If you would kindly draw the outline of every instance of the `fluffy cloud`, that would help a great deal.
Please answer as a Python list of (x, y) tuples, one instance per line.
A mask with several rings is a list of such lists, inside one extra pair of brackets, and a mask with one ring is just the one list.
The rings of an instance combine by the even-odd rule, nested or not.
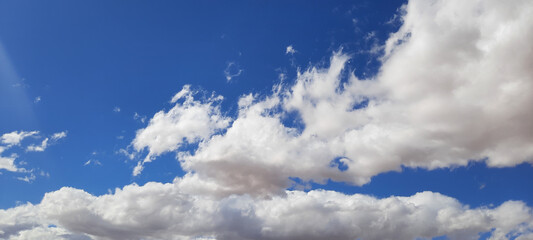
[[(15, 131), (3, 134), (0, 138), (0, 143), (5, 145), (0, 145), (0, 170), (3, 169), (12, 172), (31, 172), (31, 171), (21, 168), (15, 164), (15, 160), (20, 156), (18, 154), (13, 152), (7, 156), (3, 156), (3, 154), (6, 150), (10, 149), (14, 146), (21, 145), (22, 140), (28, 137), (33, 136), (36, 138), (40, 138), (39, 131)], [(56, 133), (51, 136), (51, 142), (49, 138), (45, 138), (40, 144), (33, 144), (26, 146), (26, 151), (31, 151), (42, 152), (48, 147), (50, 143), (54, 143), (58, 140), (62, 138), (66, 137), (66, 131), (62, 132)], [(30, 182), (35, 179), (35, 175), (31, 173), (30, 175), (23, 177), (16, 178), (23, 181)]]
[[(349, 57), (339, 52), (332, 56), (329, 67), (312, 67), (298, 74), (294, 84), (289, 86), (275, 86), (272, 94), (264, 97), (245, 95), (239, 102), (239, 113), (223, 132), (203, 131), (195, 136), (200, 145), (194, 153), (178, 153), (182, 168), (189, 172), (191, 188), (221, 196), (235, 193), (239, 194), (266, 195), (281, 193), (291, 184), (289, 178), (296, 177), (306, 181), (322, 182), (330, 179), (360, 185), (368, 183), (373, 176), (388, 171), (400, 171), (402, 166), (432, 169), (465, 165), (470, 161), (486, 160), (490, 167), (504, 167), (533, 161), (533, 111), (533, 68), (533, 46), (533, 30), (530, 26), (533, 21), (533, 4), (526, 0), (503, 4), (498, 1), (472, 1), (467, 3), (457, 1), (411, 1), (403, 7), (402, 27), (387, 40), (381, 69), (373, 79), (360, 79), (343, 70)], [(184, 135), (168, 131), (152, 133), (149, 139), (137, 137), (134, 141), (135, 146), (150, 146), (155, 152), (178, 151)], [(218, 110), (202, 117), (203, 126), (209, 126), (213, 123), (209, 116), (225, 120), (218, 128), (223, 128), (227, 122)], [(172, 118), (177, 121), (167, 121), (166, 129), (172, 129), (189, 122)], [(211, 100), (188, 100), (198, 106), (212, 106)], [(151, 121), (158, 122), (167, 117), (160, 111)], [(183, 115), (196, 110), (179, 107)], [(295, 120), (297, 124), (287, 124), (287, 119)], [(151, 151), (147, 158), (155, 155)]]
[(148, 153), (144, 160), (138, 164), (134, 171), (134, 175), (138, 174), (142, 171), (144, 163), (149, 162), (155, 157), (163, 153), (176, 150), (183, 144), (188, 143), (195, 143), (210, 136), (218, 130), (227, 127), (229, 120), (221, 115), (219, 106), (217, 103), (222, 100), (222, 97), (213, 95), (205, 98), (202, 102), (194, 99), (193, 95), (198, 94), (187, 85), (170, 100), (175, 106), (167, 112), (161, 111), (155, 114), (145, 129), (138, 130), (135, 138), (132, 144), (137, 151), (148, 149)]
[(296, 53), (297, 52), (292, 45), (290, 45), (286, 47), (286, 52), (284, 53), (292, 55)]
[(9, 171), (16, 172), (20, 170), (15, 164), (14, 162), (17, 158), (19, 156), (15, 154), (11, 154), (10, 156), (2, 156), (1, 154), (4, 150), (1, 146), (0, 149), (0, 169), (3, 169)]
[(517, 201), (508, 201), (495, 208), (484, 207), (472, 209), (447, 196), (431, 192), (421, 192), (409, 197), (391, 197), (380, 199), (361, 194), (349, 195), (330, 191), (316, 190), (308, 192), (296, 191), (287, 191), (285, 195), (266, 199), (255, 199), (246, 195), (232, 196), (220, 199), (190, 195), (179, 187), (180, 178), (173, 183), (149, 183), (143, 186), (129, 185), (112, 194), (94, 196), (81, 190), (66, 187), (54, 192), (47, 193), (39, 205), (28, 204), (5, 210), (0, 210), (0, 237), (8, 239), (23, 239), (23, 235), (46, 234), (71, 239), (75, 236), (93, 239), (194, 239), (198, 238), (227, 239), (401, 239), (430, 238), (445, 235), (452, 239), (477, 239), (479, 233), (491, 232), (492, 239), (503, 239), (520, 236), (527, 238), (533, 229), (533, 216), (532, 209)]
[(15, 131), (3, 134), (0, 138), (0, 143), (4, 144), (4, 146), (0, 145), (0, 170), (3, 169), (7, 171), (16, 172), (23, 172), (26, 170), (19, 167), (15, 164), (15, 160), (19, 157), (16, 153), (12, 153), (7, 156), (3, 156), (3, 153), (7, 150), (16, 145), (20, 145), (21, 141), (25, 138), (36, 135), (40, 132), (37, 131)]
[(36, 135), (40, 132), (36, 131), (31, 131), (25, 132), (27, 131), (14, 131), (12, 132), (3, 134), (0, 138), (0, 142), (8, 146), (17, 145), (25, 138), (31, 136)]
[[(299, 73), (293, 85), (276, 85), (268, 96), (246, 94), (238, 101), (238, 115), (232, 118), (223, 115), (219, 106), (222, 97), (214, 95), (205, 97), (186, 86), (172, 98), (173, 108), (155, 114), (146, 127), (138, 131), (132, 145), (137, 154), (146, 150), (146, 156), (133, 171), (138, 175), (146, 163), (167, 152), (175, 152), (186, 174), (172, 183), (149, 183), (143, 186), (128, 185), (112, 194), (94, 196), (82, 190), (67, 187), (47, 194), (39, 205), (28, 204), (0, 211), (0, 237), (8, 239), (42, 238), (87, 239), (402, 239), (431, 238), (445, 235), (450, 239), (477, 239), (480, 233), (489, 233), (491, 239), (533, 239), (533, 211), (521, 201), (508, 201), (496, 207), (471, 208), (452, 198), (433, 192), (423, 192), (407, 197), (393, 196), (381, 199), (361, 194), (349, 195), (331, 191), (315, 190), (307, 192), (285, 190), (291, 183), (291, 178), (320, 182), (330, 179), (359, 185), (367, 183), (377, 174), (407, 167), (437, 168), (465, 165), (470, 161), (486, 160), (489, 167), (500, 167), (533, 161), (533, 94), (533, 45), (533, 1), (431, 1), (413, 0), (403, 7), (402, 27), (387, 40), (381, 71), (372, 79), (359, 79), (343, 69), (350, 57), (339, 52), (333, 54), (328, 67), (312, 67)], [(21, 140), (5, 140), (5, 145), (16, 145)], [(187, 144), (199, 144), (192, 153)]]

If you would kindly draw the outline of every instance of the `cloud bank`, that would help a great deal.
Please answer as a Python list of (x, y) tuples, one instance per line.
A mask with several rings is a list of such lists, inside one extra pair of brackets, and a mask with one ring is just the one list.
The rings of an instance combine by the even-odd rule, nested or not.
[(7, 210), (0, 210), (0, 237), (7, 239), (29, 239), (34, 236), (47, 237), (51, 239), (254, 239), (401, 239), (429, 238), (446, 235), (450, 239), (477, 239), (480, 233), (490, 232), (491, 239), (506, 239), (511, 236), (530, 240), (533, 236), (533, 210), (518, 201), (508, 201), (495, 208), (470, 208), (449, 197), (434, 192), (421, 192), (409, 197), (392, 197), (381, 199), (359, 194), (349, 195), (330, 191), (314, 190), (309, 192), (287, 191), (285, 196), (277, 196), (270, 199), (256, 199), (246, 195), (236, 195), (220, 199), (216, 199), (188, 194), (180, 188), (180, 178), (173, 183), (149, 183), (143, 186), (130, 185), (109, 194), (96, 197), (82, 190), (66, 187), (54, 192), (47, 193), (39, 205), (26, 204)]

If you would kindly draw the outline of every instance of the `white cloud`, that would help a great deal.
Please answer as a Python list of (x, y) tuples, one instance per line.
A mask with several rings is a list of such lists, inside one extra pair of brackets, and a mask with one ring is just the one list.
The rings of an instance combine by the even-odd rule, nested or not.
[[(3, 156), (4, 151), (21, 144), (22, 140), (28, 137), (33, 136), (36, 138), (40, 138), (39, 131), (14, 131), (12, 132), (3, 134), (0, 138), (0, 142), (5, 145), (3, 146), (0, 145), (0, 169), (2, 169), (13, 172), (28, 172), (28, 170), (19, 167), (15, 164), (15, 160), (19, 157), (17, 153), (12, 153), (8, 156)], [(66, 136), (66, 132), (60, 132), (52, 135), (51, 140), (48, 138), (43, 139), (40, 144), (30, 144), (25, 147), (26, 151), (42, 152), (48, 147), (50, 143), (55, 143), (57, 140)], [(19, 177), (18, 179), (28, 182), (32, 181), (36, 176), (30, 177), (27, 176), (23, 178)], [(19, 162), (19, 164), (23, 165), (23, 162)]]
[(100, 161), (95, 159), (91, 159), (87, 161), (84, 163), (84, 166), (91, 165), (89, 164), (101, 166), (102, 165)]
[(434, 192), (421, 192), (409, 197), (391, 197), (380, 199), (360, 194), (350, 195), (329, 191), (316, 190), (308, 192), (296, 191), (287, 191), (285, 196), (278, 196), (268, 199), (256, 199), (243, 195), (216, 199), (191, 195), (179, 187), (179, 178), (173, 183), (148, 183), (143, 186), (129, 185), (110, 194), (95, 196), (81, 190), (66, 187), (47, 194), (39, 205), (28, 204), (5, 210), (0, 210), (0, 228), (5, 230), (0, 233), (0, 238), (15, 239), (23, 233), (50, 231), (48, 225), (64, 234), (77, 234), (95, 239), (194, 239), (198, 237), (207, 238), (228, 239), (401, 239), (430, 238), (445, 235), (450, 239), (478, 239), (478, 233), (491, 232), (492, 239), (504, 239), (508, 236), (530, 236), (533, 226), (533, 210), (520, 201), (508, 201), (495, 208), (480, 207), (472, 209), (452, 198)]
[[(146, 116), (142, 115), (142, 116), (140, 115), (136, 112), (135, 111), (133, 118), (134, 120), (138, 120), (142, 123), (146, 123), (145, 122), (147, 118)], [(178, 94), (180, 93), (176, 94), (176, 95), (180, 95)]]
[(51, 140), (58, 140), (66, 137), (67, 135), (67, 131), (61, 131), (63, 132), (54, 133), (51, 138), (53, 139)]
[[(262, 195), (277, 194), (290, 185), (289, 177), (297, 177), (305, 181), (323, 182), (329, 179), (361, 185), (369, 182), (372, 177), (380, 173), (401, 170), (401, 166), (431, 169), (454, 166), (464, 166), (470, 161), (486, 160), (489, 167), (512, 166), (533, 160), (533, 110), (533, 67), (533, 48), (529, 47), (533, 39), (533, 29), (529, 27), (533, 19), (533, 3), (520, 0), (512, 4), (502, 4), (498, 1), (470, 2), (456, 1), (434, 2), (412, 1), (404, 8), (403, 26), (387, 40), (382, 68), (374, 79), (359, 79), (353, 74), (342, 72), (349, 56), (336, 52), (331, 59), (329, 67), (312, 67), (298, 74), (295, 84), (287, 88), (275, 87), (272, 94), (263, 98), (247, 95), (238, 102), (246, 102), (245, 106), (239, 105), (239, 114), (225, 130), (220, 133), (206, 130), (199, 140), (199, 148), (193, 153), (179, 153), (180, 163), (185, 170), (197, 174), (198, 181), (190, 181), (195, 186), (205, 185), (215, 195), (248, 193)], [(150, 148), (159, 153), (178, 150), (184, 136), (165, 133), (152, 132), (150, 139), (162, 142), (151, 141)], [(283, 119), (292, 112), (301, 117), (301, 129), (283, 123)], [(166, 121), (166, 130), (179, 126), (181, 121)], [(211, 115), (218, 119), (223, 118), (218, 111)], [(340, 163), (330, 162), (341, 156)], [(343, 169), (335, 168), (340, 164)]]
[(17, 145), (25, 138), (31, 136), (37, 135), (40, 131), (12, 131), (14, 132), (4, 134), (0, 137), (0, 141), (8, 146)]
[(36, 178), (36, 176), (32, 173), (30, 173), (30, 174), (23, 177), (17, 177), (17, 179), (25, 182), (29, 183), (33, 182)]
[(52, 144), (56, 142), (57, 142), (57, 140), (64, 138), (67, 136), (67, 132), (65, 131), (61, 132), (59, 132), (52, 135), (51, 138), (52, 139), (46, 138), (42, 141), (40, 145), (36, 145), (34, 144), (27, 146), (26, 151), (37, 152), (43, 152), (49, 145), (49, 140), (51, 140), (50, 143)]
[(28, 203), (6, 210), (0, 210), (0, 239), (17, 240), (42, 239), (47, 240), (53, 240), (60, 239), (65, 240), (69, 239), (73, 240), (76, 239), (80, 240), (84, 239), (87, 240), (92, 238), (78, 234), (73, 234), (63, 228), (50, 224), (42, 224), (46, 221), (39, 212), (39, 207)]
[(45, 138), (41, 143), (40, 145), (31, 145), (26, 148), (26, 151), (42, 152), (43, 151), (47, 148), (48, 144), (48, 142), (49, 138)]
[(38, 96), (34, 99), (34, 103), (37, 103), (41, 101), (41, 97), (39, 96)]
[(241, 75), (244, 70), (239, 67), (235, 62), (229, 62), (227, 65), (226, 69), (224, 70), (224, 74), (226, 78), (226, 79), (229, 83), (234, 77), (237, 77)]
[[(195, 143), (210, 136), (219, 129), (227, 127), (229, 120), (221, 115), (218, 103), (223, 97), (213, 95), (207, 98), (202, 102), (194, 99), (195, 92), (191, 91), (187, 85), (182, 90), (172, 98), (171, 103), (175, 103), (175, 106), (167, 112), (163, 111), (157, 112), (149, 122), (146, 128), (138, 130), (135, 138), (132, 143), (136, 151), (140, 151), (144, 149), (148, 149), (148, 153), (144, 160), (138, 164), (134, 171), (134, 175), (138, 175), (142, 170), (144, 163), (152, 161), (152, 158), (166, 152), (177, 150), (183, 143)], [(182, 103), (177, 101), (183, 99)]]
[(122, 110), (118, 107), (114, 107), (113, 111), (117, 113), (121, 111)]
[(292, 47), (294, 46), (290, 45), (286, 47), (286, 54), (288, 54), (292, 55), (296, 53), (297, 51)]
[(136, 159), (135, 158), (136, 155), (135, 152), (131, 152), (131, 153), (129, 152), (125, 149), (118, 149), (120, 150), (117, 153), (125, 156), (130, 160)]
[[(11, 155), (7, 157), (3, 156), (0, 155), (0, 169), (4, 169), (8, 171), (15, 172), (21, 171), (21, 169), (16, 166), (14, 162), (17, 158), (19, 156), (15, 154), (11, 154)], [(1, 155), (1, 150), (0, 153)]]
[[(407, 197), (390, 197), (381, 199), (361, 194), (349, 195), (328, 191), (286, 191), (292, 176), (307, 181), (323, 182), (329, 179), (362, 185), (378, 174), (407, 167), (437, 168), (459, 166), (486, 158), (489, 167), (513, 166), (520, 163), (533, 161), (533, 94), (533, 49), (530, 44), (533, 40), (533, 1), (500, 2), (495, 0), (466, 2), (461, 0), (433, 1), (412, 0), (404, 7), (403, 26), (387, 40), (382, 66), (376, 78), (360, 80), (343, 69), (349, 57), (341, 53), (334, 53), (328, 67), (313, 67), (298, 73), (295, 83), (289, 87), (275, 86), (269, 96), (245, 95), (238, 102), (238, 116), (232, 119), (223, 115), (219, 107), (220, 96), (200, 97), (187, 85), (171, 99), (171, 110), (157, 112), (145, 128), (138, 130), (132, 145), (137, 154), (147, 149), (146, 157), (135, 168), (134, 175), (139, 174), (145, 163), (166, 152), (176, 152), (186, 175), (170, 183), (149, 183), (143, 186), (128, 185), (112, 194), (94, 196), (82, 190), (67, 187), (47, 194), (39, 205), (28, 204), (0, 211), (0, 238), (22, 238), (22, 234), (70, 237), (91, 237), (97, 239), (357, 239), (410, 239), (446, 236), (450, 239), (477, 239), (480, 233), (490, 232), (491, 239), (531, 239), (533, 235), (533, 211), (521, 201), (507, 201), (497, 207), (471, 208), (452, 198), (434, 192), (423, 192)], [(181, 146), (196, 142), (199, 146), (195, 152), (182, 152)], [(4, 144), (18, 144), (19, 140), (3, 141)]]

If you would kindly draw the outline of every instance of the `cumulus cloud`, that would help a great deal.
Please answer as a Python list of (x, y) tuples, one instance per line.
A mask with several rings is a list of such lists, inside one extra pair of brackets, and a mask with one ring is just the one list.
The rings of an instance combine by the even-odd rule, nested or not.
[(41, 152), (45, 150), (47, 148), (48, 144), (49, 138), (45, 138), (41, 143), (40, 145), (31, 145), (26, 148), (26, 151), (32, 151)]
[(229, 123), (229, 119), (222, 116), (218, 102), (222, 101), (222, 96), (210, 95), (201, 101), (195, 100), (193, 96), (197, 93), (187, 85), (171, 99), (171, 103), (176, 105), (167, 112), (161, 111), (155, 114), (148, 124), (146, 128), (138, 130), (135, 138), (132, 144), (137, 152), (148, 148), (148, 153), (144, 160), (135, 167), (133, 175), (137, 175), (142, 171), (144, 163), (149, 162), (155, 157), (166, 152), (177, 150), (183, 144), (197, 142), (210, 136), (218, 130), (226, 127)]
[[(498, 1), (471, 2), (453, 1), (411, 1), (403, 8), (402, 27), (386, 42), (382, 68), (373, 79), (360, 79), (343, 69), (350, 57), (340, 52), (332, 54), (329, 67), (313, 67), (298, 73), (294, 85), (275, 86), (270, 96), (245, 95), (239, 102), (239, 113), (223, 132), (203, 131), (197, 151), (178, 153), (182, 168), (191, 173), (191, 189), (212, 189), (211, 194), (220, 195), (249, 193), (259, 195), (278, 194), (291, 184), (289, 178), (296, 177), (306, 181), (324, 182), (329, 179), (360, 185), (367, 183), (377, 174), (390, 171), (399, 171), (403, 167), (420, 167), (430, 169), (465, 165), (470, 161), (486, 160), (489, 167), (512, 166), (533, 160), (533, 111), (533, 70), (530, 66), (533, 62), (533, 29), (529, 27), (532, 20), (533, 3), (519, 0), (512, 4), (502, 4)], [(166, 131), (150, 136), (150, 147), (157, 153), (178, 150), (184, 136), (170, 134)], [(283, 120), (293, 115), (299, 124), (288, 124)], [(211, 105), (210, 101), (194, 100), (195, 105)], [(166, 129), (181, 125), (182, 121), (173, 121)], [(228, 121), (217, 111), (211, 116)], [(151, 152), (147, 157), (157, 156)]]
[(179, 184), (180, 178), (168, 184), (150, 182), (143, 186), (129, 185), (121, 189), (116, 189), (114, 194), (94, 196), (82, 190), (66, 187), (54, 192), (47, 193), (39, 205), (26, 204), (7, 210), (0, 210), (0, 237), (8, 239), (19, 239), (22, 234), (40, 233), (83, 236), (88, 239), (194, 239), (198, 238), (229, 239), (402, 239), (429, 238), (446, 235), (450, 239), (477, 239), (479, 233), (490, 232), (492, 239), (504, 239), (510, 236), (530, 236), (533, 229), (533, 210), (520, 201), (508, 201), (495, 208), (480, 207), (472, 209), (452, 198), (434, 192), (423, 192), (407, 197), (391, 197), (380, 199), (361, 194), (349, 195), (330, 191), (316, 190), (308, 192), (296, 191), (287, 191), (285, 196), (278, 196), (268, 199), (255, 199), (246, 195), (232, 196), (221, 199), (216, 199), (191, 195), (181, 189)]
[[(4, 145), (0, 145), (0, 169), (12, 172), (26, 172), (30, 171), (20, 167), (15, 164), (15, 160), (20, 156), (18, 154), (13, 152), (8, 156), (4, 156), (3, 153), (7, 150), (12, 148), (12, 147), (21, 145), (22, 140), (28, 137), (32, 136), (35, 138), (40, 138), (39, 131), (14, 131), (12, 132), (3, 134), (0, 138), (0, 143)], [(49, 138), (42, 140), (40, 144), (30, 144), (25, 147), (27, 152), (42, 152), (48, 147), (50, 143), (55, 143), (59, 139), (66, 137), (66, 131), (62, 132), (56, 133), (51, 136), (51, 142)], [(29, 182), (33, 181), (36, 177), (32, 174), (25, 177), (18, 177), (17, 179)]]
[(37, 135), (40, 131), (14, 131), (12, 132), (3, 134), (0, 138), (0, 142), (8, 146), (18, 145), (25, 138), (31, 136)]
[(18, 157), (17, 153), (12, 153), (7, 156), (3, 156), (3, 153), (7, 150), (16, 145), (20, 145), (21, 141), (25, 138), (36, 135), (40, 132), (36, 131), (15, 131), (3, 134), (0, 138), (0, 143), (5, 144), (0, 146), (0, 170), (2, 169), (7, 171), (14, 172), (22, 172), (27, 171), (23, 168), (16, 166), (15, 161)]
[[(246, 94), (238, 102), (238, 114), (233, 117), (225, 116), (220, 109), (221, 96), (200, 94), (187, 85), (171, 99), (172, 109), (156, 113), (145, 128), (138, 130), (132, 144), (135, 154), (147, 153), (132, 173), (138, 176), (146, 163), (167, 152), (175, 152), (186, 175), (169, 183), (148, 183), (144, 186), (128, 185), (112, 194), (94, 196), (82, 190), (66, 187), (47, 194), (39, 205), (28, 204), (0, 211), (0, 238), (19, 239), (29, 236), (47, 236), (51, 238), (126, 239), (411, 239), (446, 236), (450, 239), (477, 239), (480, 233), (487, 233), (491, 239), (533, 239), (533, 211), (521, 201), (507, 201), (496, 207), (471, 208), (450, 197), (432, 192), (421, 192), (411, 196), (379, 198), (360, 194), (350, 195), (324, 190), (286, 191), (293, 178), (324, 183), (329, 179), (361, 185), (369, 182), (374, 175), (389, 171), (399, 171), (402, 167), (440, 168), (466, 165), (470, 161), (486, 161), (489, 167), (504, 167), (533, 161), (533, 94), (533, 27), (533, 2), (517, 0), (504, 3), (496, 0), (464, 2), (459, 0), (433, 1), (412, 0), (402, 8), (402, 27), (386, 41), (380, 72), (371, 79), (359, 79), (344, 69), (349, 56), (340, 52), (334, 53), (327, 67), (311, 67), (298, 73), (292, 85), (275, 85), (269, 95)], [(16, 135), (1, 142), (10, 146), (22, 141)], [(184, 148), (188, 144), (198, 144), (194, 151)]]
[(12, 154), (9, 156), (2, 156), (1, 154), (3, 150), (3, 148), (0, 148), (0, 169), (2, 169), (13, 172), (21, 171), (22, 169), (16, 166), (14, 162), (17, 159), (18, 155), (16, 154)]

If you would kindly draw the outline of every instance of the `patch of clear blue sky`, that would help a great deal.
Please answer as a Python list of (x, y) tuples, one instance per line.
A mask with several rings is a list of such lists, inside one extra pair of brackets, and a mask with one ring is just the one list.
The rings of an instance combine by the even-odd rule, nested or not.
[[(46, 134), (67, 130), (68, 138), (40, 153), (26, 153), (21, 149), (15, 149), (28, 167), (49, 172), (49, 177), (39, 177), (31, 184), (14, 179), (22, 174), (3, 171), (0, 175), (0, 209), (14, 206), (18, 201), (38, 203), (46, 192), (69, 186), (83, 189), (93, 194), (103, 194), (112, 189), (134, 182), (141, 184), (151, 181), (171, 182), (174, 177), (183, 174), (173, 153), (163, 155), (156, 161), (149, 163), (139, 177), (130, 176), (135, 163), (116, 153), (119, 149), (127, 147), (138, 129), (147, 125), (133, 119), (134, 112), (149, 118), (159, 110), (171, 108), (168, 101), (185, 83), (225, 96), (222, 107), (227, 114), (235, 114), (237, 97), (247, 93), (268, 93), (282, 71), (293, 81), (297, 67), (305, 68), (317, 64), (326, 66), (332, 52), (341, 49), (352, 56), (348, 69), (361, 77), (372, 76), (380, 66), (375, 57), (367, 52), (375, 44), (382, 44), (390, 32), (397, 30), (398, 24), (387, 24), (404, 1), (233, 1), (229, 2), (211, 1), (32, 1), (20, 0), (0, 2), (0, 53), (0, 133), (22, 130), (38, 130)], [(393, 172), (379, 175), (362, 188), (339, 183), (312, 186), (350, 193), (364, 193), (382, 197), (393, 195), (410, 195), (425, 190), (441, 192), (472, 206), (498, 204), (508, 199), (522, 200), (532, 205), (533, 168), (525, 164), (514, 168), (490, 169), (481, 163), (458, 168), (429, 171), (418, 169), (403, 169), (402, 173)], [(244, 70), (241, 75), (227, 82), (223, 71), (231, 61)], [(292, 57), (285, 54), (285, 48), (292, 44), (297, 51)], [(90, 158), (100, 161), (102, 166), (83, 166)], [(32, 103), (36, 96), (42, 97), (40, 102)], [(120, 107), (120, 112), (113, 112), (114, 107)]]

